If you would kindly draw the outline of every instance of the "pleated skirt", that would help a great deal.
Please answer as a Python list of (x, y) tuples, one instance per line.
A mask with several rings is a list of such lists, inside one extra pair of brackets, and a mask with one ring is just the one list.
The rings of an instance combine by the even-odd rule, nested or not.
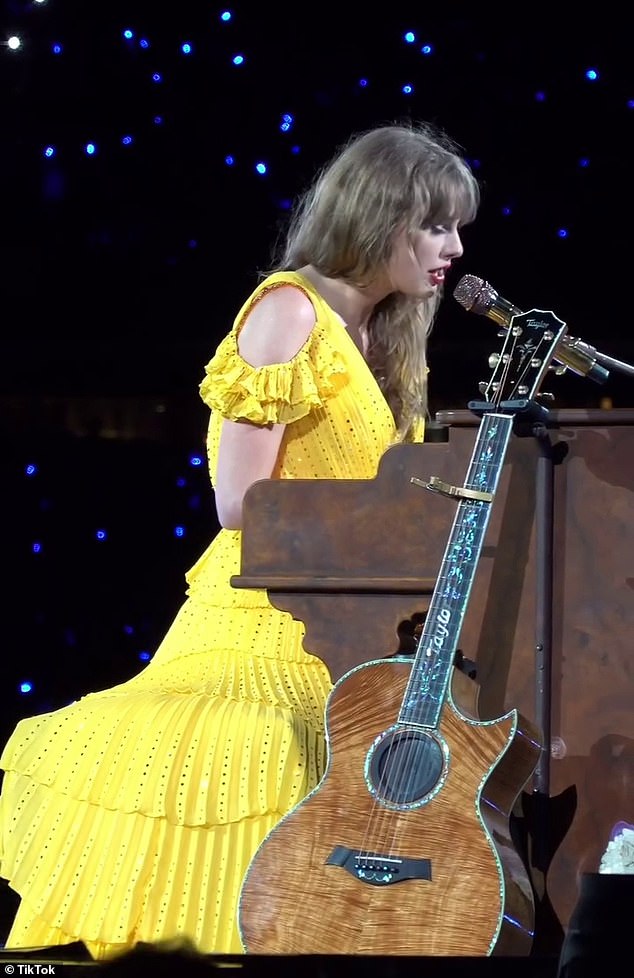
[(42, 947), (82, 941), (95, 959), (104, 959), (142, 942), (189, 941), (202, 953), (242, 953), (236, 913), (242, 881), (255, 850), (277, 821), (317, 784), (325, 768), (324, 710), (331, 683), (325, 663), (304, 651), (304, 625), (272, 607), (263, 592), (232, 590), (227, 582), (238, 566), (239, 534), (223, 531), (187, 576), (188, 596), (150, 664), (135, 678), (106, 690), (91, 693), (61, 709), (20, 721), (0, 756), (4, 777), (0, 802), (0, 873), (21, 898), (6, 948)]

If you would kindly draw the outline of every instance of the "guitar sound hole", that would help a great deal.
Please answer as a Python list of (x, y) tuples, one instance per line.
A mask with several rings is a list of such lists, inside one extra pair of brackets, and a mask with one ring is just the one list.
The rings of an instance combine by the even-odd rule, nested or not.
[(388, 732), (374, 748), (369, 767), (369, 773), (373, 788), (378, 798), (391, 805), (406, 806), (420, 801), (431, 792), (438, 783), (443, 772), (444, 758), (442, 749), (438, 741), (430, 735), (416, 730), (402, 730)]

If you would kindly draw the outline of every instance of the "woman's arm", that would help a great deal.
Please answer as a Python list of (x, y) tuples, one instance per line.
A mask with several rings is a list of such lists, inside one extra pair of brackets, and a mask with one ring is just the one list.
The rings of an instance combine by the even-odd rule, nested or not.
[[(232, 421), (224, 419), (221, 430), (215, 484), (216, 507), (220, 525), (228, 529), (240, 529), (242, 525), (242, 506), (245, 493), (254, 482), (271, 476), (277, 459), (285, 428), (284, 424), (255, 425), (246, 421)], [(239, 355), (253, 367), (290, 361), (306, 342), (315, 324), (315, 312), (310, 299), (300, 290), (292, 286), (281, 286), (265, 294), (250, 311), (241, 328), (238, 339)]]

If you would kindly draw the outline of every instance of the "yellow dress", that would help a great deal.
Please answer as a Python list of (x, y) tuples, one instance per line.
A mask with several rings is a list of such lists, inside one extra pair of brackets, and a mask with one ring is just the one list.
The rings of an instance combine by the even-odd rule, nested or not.
[[(6, 947), (39, 947), (82, 941), (94, 958), (104, 958), (139, 943), (189, 938), (202, 953), (241, 953), (235, 914), (241, 882), (256, 847), (277, 821), (317, 783), (325, 766), (324, 705), (332, 684), (326, 665), (303, 648), (304, 625), (270, 606), (264, 591), (233, 589), (228, 580), (239, 572), (240, 532), (221, 530), (186, 576), (186, 599), (150, 663), (132, 680), (82, 697), (65, 708), (20, 720), (0, 756), (4, 777), (0, 807), (0, 873), (22, 897)], [(300, 274), (286, 271), (272, 275), (253, 291), (207, 367), (200, 391), (211, 412), (208, 435), (209, 468), (213, 484), (221, 418), (247, 419), (257, 424), (282, 421), (287, 425), (274, 478), (373, 478), (381, 455), (396, 438), (393, 417), (363, 358), (338, 317)], [(317, 322), (304, 346), (289, 363), (253, 368), (238, 355), (237, 335), (248, 309), (266, 290), (291, 283), (300, 288), (313, 300)]]

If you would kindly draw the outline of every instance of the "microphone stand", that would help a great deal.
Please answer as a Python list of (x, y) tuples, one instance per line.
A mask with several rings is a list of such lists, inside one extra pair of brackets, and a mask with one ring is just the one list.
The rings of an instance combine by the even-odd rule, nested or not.
[[(546, 882), (550, 863), (561, 839), (569, 827), (570, 800), (566, 793), (553, 799), (550, 793), (550, 778), (552, 735), (552, 684), (554, 513), (554, 470), (565, 458), (565, 445), (553, 445), (548, 427), (552, 423), (548, 411), (540, 404), (529, 402), (524, 412), (517, 416), (514, 428), (516, 436), (533, 437), (539, 448), (535, 479), (536, 558), (535, 655), (535, 717), (543, 737), (543, 747), (532, 779), (532, 790), (525, 789), (521, 803), (532, 843), (526, 853), (535, 893), (535, 939), (532, 953), (559, 955), (565, 932), (550, 900)], [(567, 819), (563, 832), (555, 815)]]
[(553, 799), (551, 795), (550, 776), (552, 741), (552, 684), (554, 521), (554, 468), (563, 461), (562, 445), (552, 445), (547, 420), (534, 421), (529, 430), (539, 447), (536, 469), (536, 594), (535, 621), (535, 717), (543, 735), (543, 748), (533, 777), (532, 792), (525, 800), (526, 813), (530, 823), (533, 842), (530, 861), (536, 900), (536, 928), (534, 952), (558, 954), (562, 945), (564, 931), (550, 901), (547, 884), (548, 869), (558, 845), (557, 834), (563, 835), (569, 826), (562, 831), (557, 822), (556, 814), (563, 815), (562, 807), (568, 807), (566, 798)]

